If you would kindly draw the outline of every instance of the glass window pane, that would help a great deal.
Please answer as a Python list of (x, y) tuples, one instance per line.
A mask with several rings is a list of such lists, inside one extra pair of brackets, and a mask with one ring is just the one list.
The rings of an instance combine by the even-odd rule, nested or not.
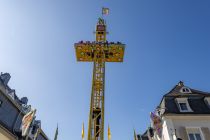
[(181, 110), (188, 110), (187, 107), (186, 103), (179, 103)]
[(195, 134), (196, 140), (202, 140), (200, 134)]
[(189, 139), (191, 140), (195, 140), (194, 135), (193, 134), (189, 134)]

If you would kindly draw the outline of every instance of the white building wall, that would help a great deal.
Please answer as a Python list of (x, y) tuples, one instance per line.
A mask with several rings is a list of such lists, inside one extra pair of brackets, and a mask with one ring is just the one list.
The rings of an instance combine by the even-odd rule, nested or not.
[(173, 140), (174, 135), (175, 133), (174, 134), (175, 131), (172, 119), (163, 117), (162, 120), (163, 118), (163, 127), (162, 136), (162, 140)]
[(16, 139), (13, 135), (8, 132), (3, 128), (0, 126), (0, 140), (15, 140)]
[[(164, 131), (164, 134), (165, 136), (169, 135), (169, 137), (165, 138), (165, 140), (173, 140), (171, 136), (170, 138), (170, 132), (169, 131), (171, 127), (174, 131), (176, 128), (176, 134), (178, 137), (182, 137), (181, 136), (179, 129), (182, 127), (189, 128), (199, 128), (200, 131), (202, 127), (205, 127), (210, 129), (210, 116), (197, 116), (193, 115), (195, 116), (167, 116), (166, 118), (167, 122), (170, 122), (170, 120), (172, 124), (168, 123), (167, 128), (168, 131)], [(203, 138), (203, 140), (205, 140), (203, 135), (201, 130), (201, 134)], [(208, 139), (210, 140), (210, 138)]]

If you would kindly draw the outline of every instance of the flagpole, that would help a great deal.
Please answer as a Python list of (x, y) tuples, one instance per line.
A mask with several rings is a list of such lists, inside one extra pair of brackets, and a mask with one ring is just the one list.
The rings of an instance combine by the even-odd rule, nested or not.
[(103, 11), (104, 7), (102, 7), (101, 15), (102, 19), (104, 14), (103, 13)]

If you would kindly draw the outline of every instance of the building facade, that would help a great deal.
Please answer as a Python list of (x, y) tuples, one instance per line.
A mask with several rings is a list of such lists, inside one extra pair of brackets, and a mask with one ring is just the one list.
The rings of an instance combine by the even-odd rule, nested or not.
[(210, 140), (210, 93), (205, 92), (193, 89), (189, 87), (185, 86), (183, 82), (179, 82), (170, 92), (164, 95), (159, 105), (154, 112), (150, 114), (151, 121), (151, 125), (148, 129), (144, 134), (138, 136), (138, 139), (143, 140)]
[[(8, 73), (1, 73), (0, 78), (0, 140), (48, 140), (48, 138), (42, 130), (41, 127), (41, 121), (35, 119), (35, 113), (31, 106), (27, 104), (29, 100), (25, 97), (19, 99), (16, 94), (15, 91), (8, 86), (8, 83), (11, 77)], [(29, 115), (32, 114), (33, 112), (33, 115)]]

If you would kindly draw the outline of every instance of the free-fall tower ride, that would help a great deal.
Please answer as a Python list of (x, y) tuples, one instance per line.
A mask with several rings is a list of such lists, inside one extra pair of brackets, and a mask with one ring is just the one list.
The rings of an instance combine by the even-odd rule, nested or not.
[(96, 41), (81, 41), (77, 43), (74, 44), (76, 55), (77, 61), (84, 62), (93, 62), (94, 65), (93, 68), (92, 91), (91, 92), (90, 111), (89, 116), (88, 135), (87, 140), (104, 140), (104, 107), (105, 95), (104, 91), (105, 83), (105, 62), (123, 62), (123, 59), (125, 46), (126, 45), (119, 42), (115, 43), (113, 42), (109, 42), (106, 40), (107, 30), (106, 32), (107, 27), (104, 19), (99, 17), (96, 27), (95, 35)]

